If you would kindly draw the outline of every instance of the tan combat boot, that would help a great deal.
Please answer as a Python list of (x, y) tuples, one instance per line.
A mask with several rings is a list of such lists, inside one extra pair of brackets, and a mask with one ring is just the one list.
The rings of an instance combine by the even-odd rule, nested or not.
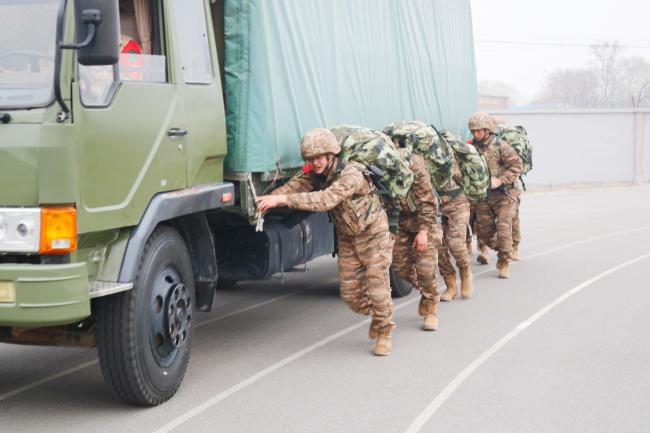
[(453, 275), (449, 275), (443, 276), (445, 282), (446, 288), (445, 292), (441, 295), (440, 300), (445, 302), (449, 302), (457, 296), (456, 277), (454, 273)]
[(505, 279), (509, 278), (510, 274), (509, 267), (509, 263), (508, 259), (499, 258), (498, 262), (497, 263), (497, 269), (499, 270), (498, 275), (499, 278)]
[(378, 337), (373, 351), (374, 355), (379, 356), (389, 356), (392, 352), (392, 343), (390, 331), (383, 331), (378, 333)]
[(461, 296), (465, 299), (470, 298), (473, 293), (473, 276), (470, 266), (459, 268), (461, 280)]
[(425, 311), (423, 326), (422, 324), (422, 329), (426, 331), (434, 331), (438, 329), (437, 306), (437, 304), (433, 304), (428, 307), (426, 313)]
[(477, 263), (485, 265), (489, 264), (489, 249), (487, 245), (481, 245), (480, 249), (479, 250), (479, 254), (477, 257)]
[(519, 245), (517, 244), (518, 245), (513, 245), (513, 249), (510, 257), (512, 261), (520, 261), (519, 249)]

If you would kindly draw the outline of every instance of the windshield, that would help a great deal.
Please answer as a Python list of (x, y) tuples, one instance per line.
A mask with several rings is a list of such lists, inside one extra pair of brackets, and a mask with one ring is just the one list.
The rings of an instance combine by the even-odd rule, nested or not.
[(0, 0), (1, 33), (0, 42), (0, 108), (20, 108), (45, 106), (53, 100), (54, 59), (56, 36), (56, 25), (59, 0)]

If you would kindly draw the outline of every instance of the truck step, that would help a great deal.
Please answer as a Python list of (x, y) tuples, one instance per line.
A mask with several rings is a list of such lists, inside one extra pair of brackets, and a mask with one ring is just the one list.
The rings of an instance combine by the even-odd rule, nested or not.
[(129, 290), (133, 288), (133, 283), (120, 283), (101, 281), (95, 280), (97, 281), (91, 281), (89, 287), (89, 296), (91, 299)]

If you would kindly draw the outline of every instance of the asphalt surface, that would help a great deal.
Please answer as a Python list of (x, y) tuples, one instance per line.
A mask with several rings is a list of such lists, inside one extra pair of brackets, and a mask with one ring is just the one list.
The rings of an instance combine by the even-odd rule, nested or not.
[(650, 186), (524, 195), (522, 209), (522, 261), (512, 264), (510, 280), (498, 280), (493, 259), (489, 266), (472, 265), (475, 273), (475, 296), (469, 300), (456, 300), (439, 308), (440, 328), (437, 332), (421, 332), (416, 293), (396, 301), (392, 357), (372, 357), (372, 342), (366, 338), (368, 319), (350, 312), (338, 296), (335, 260), (327, 258), (309, 264), (307, 273), (296, 272), (268, 281), (240, 283), (232, 289), (219, 291), (213, 312), (200, 315), (188, 371), (176, 397), (161, 406), (147, 409), (127, 407), (111, 395), (103, 382), (94, 350), (0, 345), (0, 432), (228, 432), (394, 432), (644, 432), (650, 431), (650, 341), (648, 329), (650, 306)]

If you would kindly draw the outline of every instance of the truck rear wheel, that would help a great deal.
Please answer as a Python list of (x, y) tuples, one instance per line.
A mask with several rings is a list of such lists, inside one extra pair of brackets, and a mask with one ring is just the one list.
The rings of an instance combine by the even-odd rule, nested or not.
[(195, 291), (191, 264), (186, 245), (177, 231), (170, 227), (160, 226), (152, 234), (146, 244), (140, 261), (138, 273), (132, 290), (100, 299), (98, 310), (97, 344), (102, 373), (106, 382), (119, 398), (130, 404), (142, 406), (153, 406), (163, 403), (175, 394), (184, 376), (189, 360), (194, 322), (193, 308)]
[(410, 294), (413, 289), (413, 285), (404, 279), (398, 276), (396, 272), (391, 268), (389, 272), (390, 277), (390, 281), (392, 296), (394, 298), (398, 298), (406, 296)]

